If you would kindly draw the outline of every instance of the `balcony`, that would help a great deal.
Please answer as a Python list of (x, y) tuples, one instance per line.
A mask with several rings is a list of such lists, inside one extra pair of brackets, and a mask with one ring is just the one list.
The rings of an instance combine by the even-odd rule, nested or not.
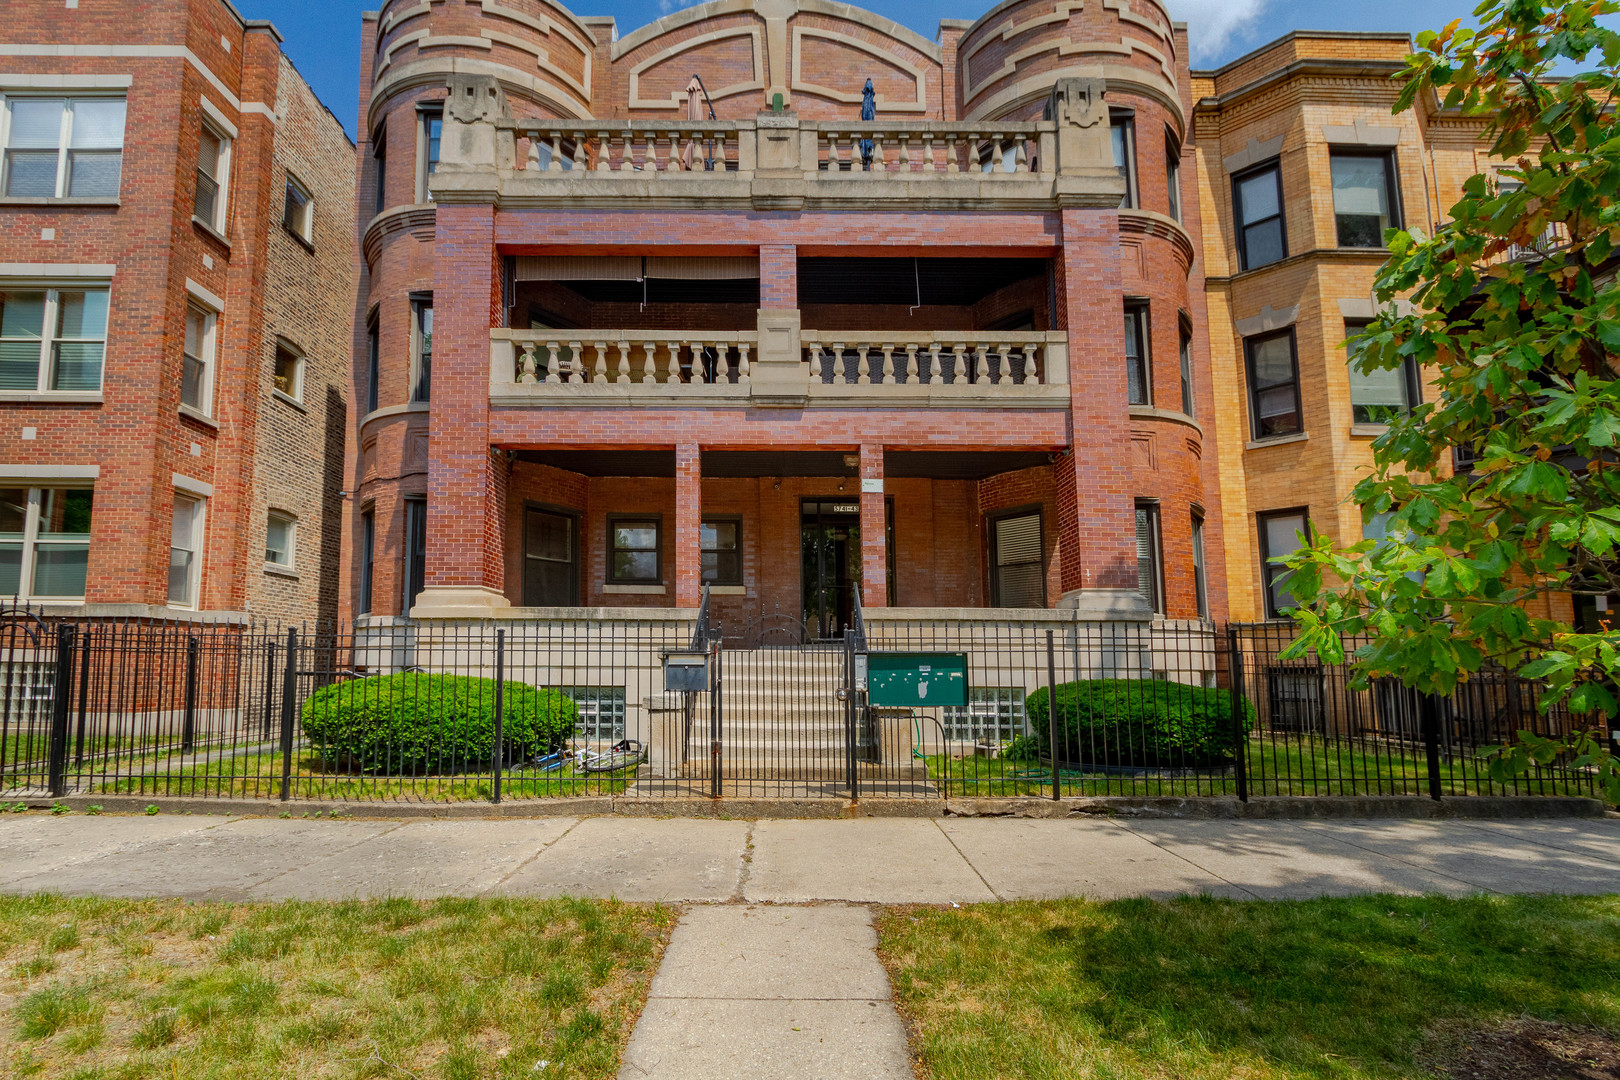
[(761, 356), (761, 331), (547, 330), (492, 329), (490, 401), (495, 406), (571, 405), (626, 406), (847, 407), (1062, 408), (1069, 403), (1066, 331), (821, 331), (766, 327), (767, 353)]

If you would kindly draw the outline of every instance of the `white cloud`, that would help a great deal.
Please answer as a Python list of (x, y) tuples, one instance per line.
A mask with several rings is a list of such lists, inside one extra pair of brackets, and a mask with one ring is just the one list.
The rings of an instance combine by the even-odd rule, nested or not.
[(1173, 19), (1188, 22), (1192, 61), (1196, 65), (1223, 59), (1234, 39), (1241, 42), (1252, 38), (1262, 15), (1270, 5), (1270, 0), (1165, 0)]
[(667, 14), (693, 6), (704, 0), (659, 0), (658, 6), (661, 14)]

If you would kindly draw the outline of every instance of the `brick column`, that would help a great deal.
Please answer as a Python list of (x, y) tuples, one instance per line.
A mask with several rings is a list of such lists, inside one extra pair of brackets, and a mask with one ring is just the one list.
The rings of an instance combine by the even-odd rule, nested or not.
[(679, 608), (697, 608), (701, 602), (701, 452), (698, 444), (681, 444), (676, 447), (674, 560), (675, 606)]
[(860, 506), (862, 577), (862, 603), (866, 608), (887, 607), (887, 537), (886, 504), (883, 489), (883, 446), (863, 444), (860, 448), (860, 471), (861, 483)]
[(503, 471), (492, 455), (488, 437), (488, 402), (490, 335), (494, 298), (498, 298), (492, 205), (441, 205), (437, 207), (434, 291), (434, 334), (430, 402), (426, 572), (425, 587), (414, 610), (428, 616), (476, 616), (510, 604), (504, 597)]
[(773, 311), (798, 309), (797, 281), (797, 257), (795, 245), (760, 245), (760, 309)]
[(1062, 219), (1063, 250), (1056, 266), (1057, 316), (1069, 337), (1071, 446), (1056, 464), (1062, 597), (1059, 603), (1099, 618), (1146, 618), (1151, 614), (1136, 588), (1135, 524), (1131, 469), (1129, 404), (1126, 381), (1122, 282), (1117, 212), (1063, 210)]

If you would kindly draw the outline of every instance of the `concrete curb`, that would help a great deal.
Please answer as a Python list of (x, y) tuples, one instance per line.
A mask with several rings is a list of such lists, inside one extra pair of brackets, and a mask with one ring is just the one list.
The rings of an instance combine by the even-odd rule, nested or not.
[(331, 817), (361, 819), (509, 819), (602, 816), (736, 819), (795, 819), (988, 817), (1059, 818), (1091, 816), (1202, 819), (1536, 819), (1605, 817), (1605, 807), (1600, 800), (1568, 797), (1462, 796), (1439, 801), (1415, 796), (1314, 797), (1256, 797), (1245, 803), (1229, 797), (1107, 797), (1076, 799), (869, 799), (855, 803), (842, 799), (649, 799), (610, 797), (518, 800), (500, 803), (347, 802), (339, 801), (107, 796), (90, 795), (27, 801), (31, 809), (48, 809), (56, 802), (78, 812), (97, 805), (106, 813), (140, 813), (155, 805), (159, 812), (267, 817)]

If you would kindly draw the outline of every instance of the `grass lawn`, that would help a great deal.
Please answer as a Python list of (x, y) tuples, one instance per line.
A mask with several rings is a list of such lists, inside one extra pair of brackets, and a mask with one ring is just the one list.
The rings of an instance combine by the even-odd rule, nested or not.
[[(1246, 763), (1250, 795), (1277, 795), (1428, 794), (1427, 762), (1420, 747), (1413, 753), (1379, 741), (1328, 741), (1297, 737), (1271, 736), (1248, 741)], [(928, 758), (929, 777), (949, 782), (952, 797), (1042, 796), (1051, 793), (1050, 767), (1034, 762), (955, 755), (933, 755)], [(1236, 795), (1236, 779), (1232, 771), (1186, 775), (1140, 776), (1073, 773), (1063, 770), (1062, 791), (1070, 795)], [(1596, 795), (1589, 778), (1561, 775), (1549, 769), (1511, 785), (1491, 782), (1483, 759), (1458, 756), (1441, 760), (1442, 783), (1445, 794)]]
[(926, 1077), (938, 1080), (985, 1078), (1112, 1080), (1433, 1077), (1413, 1060), (1428, 1031), (1488, 1025), (1526, 1015), (1620, 1032), (1620, 898), (1498, 897), (1459, 899), (1371, 897), (1294, 902), (1244, 902), (1213, 899), (1036, 902), (945, 909), (893, 908), (879, 916), (880, 950)]
[[(201, 762), (171, 760), (155, 766), (152, 772), (107, 779), (95, 787), (100, 793), (157, 796), (204, 796), (244, 798), (279, 798), (282, 763), (280, 752), (229, 755)], [(292, 761), (291, 796), (296, 799), (397, 799), (435, 801), (490, 800), (492, 779), (487, 772), (450, 775), (386, 776), (327, 769), (318, 754), (296, 753)], [(513, 768), (502, 776), (502, 795), (513, 799), (618, 794), (626, 790), (634, 768), (612, 773), (583, 774), (570, 768), (547, 774)]]
[(313, 1079), (375, 1077), (457, 1080), (612, 1077), (676, 914), (671, 909), (582, 900), (479, 899), (215, 904), (46, 897), (0, 898), (0, 1073), (17, 1077), (133, 1080), (208, 1077)]

